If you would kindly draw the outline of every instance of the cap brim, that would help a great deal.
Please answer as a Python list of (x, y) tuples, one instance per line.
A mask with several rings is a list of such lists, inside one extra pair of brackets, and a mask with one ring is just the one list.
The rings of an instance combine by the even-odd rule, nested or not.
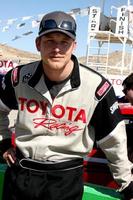
[(65, 34), (71, 38), (75, 40), (76, 36), (73, 34), (67, 31), (60, 29), (51, 29), (43, 32), (39, 35), (37, 36), (40, 37), (49, 33), (56, 32), (64, 33)]

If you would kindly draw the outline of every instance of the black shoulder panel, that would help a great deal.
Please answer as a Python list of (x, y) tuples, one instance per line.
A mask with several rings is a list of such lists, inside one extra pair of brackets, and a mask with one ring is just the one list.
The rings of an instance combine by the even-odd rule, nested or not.
[(6, 72), (8, 73), (4, 75), (0, 83), (0, 98), (3, 103), (8, 107), (11, 109), (16, 109), (18, 108), (16, 99), (15, 94), (14, 88), (12, 86), (11, 76), (12, 70), (8, 71), (10, 72)]

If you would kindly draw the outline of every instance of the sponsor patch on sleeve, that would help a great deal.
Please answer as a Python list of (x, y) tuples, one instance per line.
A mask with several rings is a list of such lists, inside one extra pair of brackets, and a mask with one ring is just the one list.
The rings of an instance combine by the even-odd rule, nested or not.
[(12, 82), (13, 86), (16, 86), (19, 82), (19, 67), (17, 67), (13, 69), (12, 72)]
[(111, 105), (110, 110), (111, 114), (115, 114), (114, 113), (118, 108), (118, 102), (114, 102), (112, 106)]
[(24, 75), (22, 79), (23, 84), (24, 83), (27, 83), (32, 76), (32, 74), (30, 73), (28, 73)]
[(97, 87), (96, 94), (96, 98), (99, 100), (104, 96), (109, 89), (111, 85), (107, 80), (106, 81), (102, 81), (98, 88)]

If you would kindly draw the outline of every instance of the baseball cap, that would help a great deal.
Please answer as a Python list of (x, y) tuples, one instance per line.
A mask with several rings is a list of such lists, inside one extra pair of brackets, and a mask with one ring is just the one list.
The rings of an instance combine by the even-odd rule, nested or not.
[(44, 16), (41, 21), (40, 24), (39, 30), (38, 37), (40, 37), (48, 33), (56, 32), (60, 32), (65, 34), (70, 37), (70, 38), (75, 39), (76, 35), (76, 23), (73, 17), (70, 15), (64, 12), (60, 11), (54, 11), (56, 12), (52, 12), (45, 15)]

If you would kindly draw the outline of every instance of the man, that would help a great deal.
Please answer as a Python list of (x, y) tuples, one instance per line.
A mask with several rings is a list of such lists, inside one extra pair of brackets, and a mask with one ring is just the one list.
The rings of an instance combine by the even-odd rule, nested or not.
[(133, 106), (133, 73), (131, 73), (131, 74), (127, 76), (124, 80), (122, 84), (123, 88), (123, 91), (125, 95), (125, 97)]
[[(88, 67), (79, 64), (73, 53), (76, 47), (76, 24), (74, 19), (66, 13), (58, 11), (44, 15), (40, 24), (39, 34), (36, 40), (36, 46), (41, 55), (41, 60), (30, 64), (20, 66), (7, 73), (4, 78), (0, 93), (1, 97), (0, 108), (0, 129), (1, 139), (4, 147), (3, 152), (3, 156), (9, 166), (6, 172), (3, 199), (6, 200), (20, 199), (39, 200), (81, 200), (83, 192), (83, 182), (82, 178), (83, 168), (83, 157), (92, 150), (95, 140), (107, 157), (113, 176), (120, 186), (119, 190), (124, 192), (126, 200), (133, 199), (133, 185), (131, 171), (131, 164), (128, 159), (127, 154), (125, 124), (121, 119), (119, 114), (119, 110), (113, 88), (109, 81)], [(16, 101), (18, 106), (18, 115), (16, 123), (16, 131), (15, 148), (10, 146), (10, 136), (7, 129), (8, 125), (7, 115), (10, 110), (16, 108)]]
[[(2, 151), (3, 145), (1, 147), (1, 143), (0, 142), (0, 163), (4, 163), (3, 162), (5, 163), (5, 159), (4, 161)], [(2, 79), (3, 81), (4, 74), (1, 74), (0, 72), (0, 86), (2, 83)]]
[[(122, 98), (126, 98), (124, 99), (128, 101), (127, 102), (131, 103), (132, 107), (133, 105), (133, 73), (130, 74), (124, 79), (122, 84), (123, 88), (123, 93), (126, 95)], [(128, 153), (130, 161), (132, 161), (133, 163), (133, 145), (132, 141), (133, 125), (133, 116), (131, 115), (128, 116), (130, 117), (126, 116), (126, 122), (128, 118), (128, 123), (126, 125), (127, 139), (128, 149)]]

